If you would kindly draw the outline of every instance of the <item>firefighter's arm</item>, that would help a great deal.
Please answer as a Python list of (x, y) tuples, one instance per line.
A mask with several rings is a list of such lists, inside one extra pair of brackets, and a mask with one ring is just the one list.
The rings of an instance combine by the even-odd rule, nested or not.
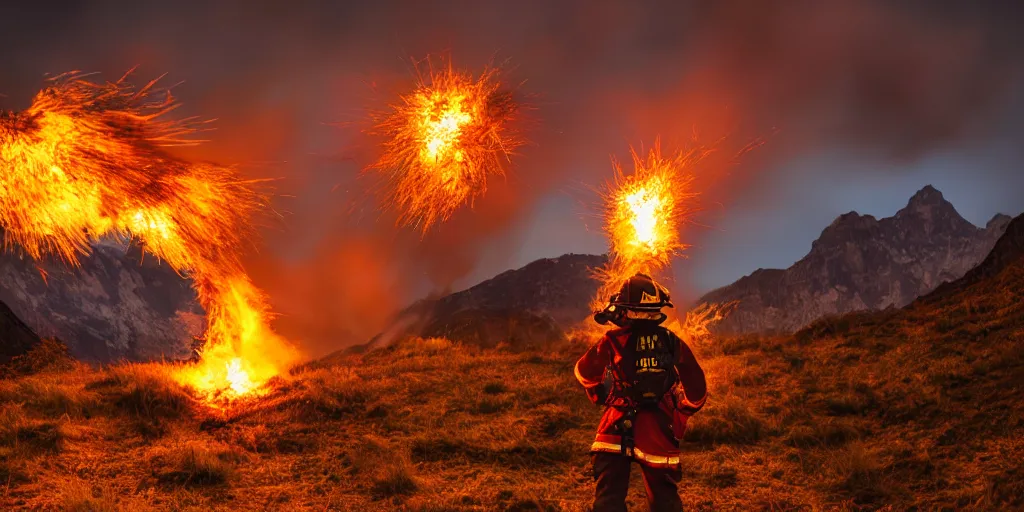
[(700, 366), (691, 350), (684, 341), (677, 337), (679, 350), (677, 355), (675, 368), (679, 377), (679, 384), (676, 394), (676, 407), (684, 414), (691, 415), (703, 407), (707, 398), (707, 386), (704, 371)]
[(585, 389), (588, 397), (594, 404), (603, 404), (607, 398), (609, 392), (604, 384), (605, 369), (610, 361), (610, 357), (607, 346), (607, 338), (603, 337), (578, 360), (575, 366), (575, 377)]

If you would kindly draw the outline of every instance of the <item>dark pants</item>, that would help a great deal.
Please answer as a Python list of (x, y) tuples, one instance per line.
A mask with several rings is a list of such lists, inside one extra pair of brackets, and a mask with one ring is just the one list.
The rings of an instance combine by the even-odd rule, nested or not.
[[(593, 512), (623, 512), (627, 511), (625, 503), (628, 492), (632, 458), (618, 454), (597, 452), (592, 455), (592, 462), (596, 484)], [(681, 479), (681, 468), (677, 466), (673, 468), (655, 468), (640, 463), (648, 502), (651, 512), (681, 512), (682, 504), (678, 492), (678, 484)]]

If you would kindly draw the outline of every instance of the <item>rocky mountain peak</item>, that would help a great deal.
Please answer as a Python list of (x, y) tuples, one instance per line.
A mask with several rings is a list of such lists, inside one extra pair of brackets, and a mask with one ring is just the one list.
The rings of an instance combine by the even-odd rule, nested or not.
[(1005, 231), (1007, 227), (1014, 218), (1001, 213), (996, 215), (986, 223), (985, 229), (988, 231), (996, 230), (1001, 231)]
[(908, 207), (917, 208), (927, 206), (942, 206), (947, 205), (952, 206), (944, 197), (942, 193), (931, 185), (926, 185), (912, 196), (908, 202)]
[(958, 213), (953, 204), (946, 200), (941, 192), (929, 185), (920, 190), (911, 197), (906, 207), (898, 211), (893, 218), (894, 222), (903, 225), (905, 230), (912, 230), (916, 232), (911, 234), (923, 234), (929, 236), (934, 232), (952, 232), (962, 235), (978, 229)]
[(793, 331), (822, 316), (904, 305), (944, 283), (960, 278), (985, 258), (1007, 226), (1007, 216), (996, 216), (985, 229), (978, 228), (963, 218), (938, 190), (927, 185), (911, 197), (906, 206), (893, 216), (880, 219), (852, 212), (841, 215), (824, 230), (807, 255), (788, 269), (774, 271), (769, 279), (752, 275), (705, 295), (701, 302), (726, 302), (739, 299), (740, 305), (721, 326), (724, 332)]
[(812, 252), (826, 248), (841, 245), (848, 241), (855, 241), (866, 236), (879, 224), (876, 218), (870, 215), (861, 215), (855, 211), (851, 211), (836, 218), (829, 226), (824, 229), (818, 239), (812, 242)]

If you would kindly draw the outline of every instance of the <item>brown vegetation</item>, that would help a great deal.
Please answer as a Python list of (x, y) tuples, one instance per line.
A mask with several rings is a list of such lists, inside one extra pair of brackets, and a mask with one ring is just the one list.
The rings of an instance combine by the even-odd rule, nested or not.
[[(158, 365), (123, 365), (100, 369), (60, 366), (0, 382), (0, 508), (87, 510), (585, 510), (593, 492), (587, 452), (600, 411), (589, 403), (573, 379), (572, 364), (585, 348), (580, 342), (562, 342), (543, 351), (483, 349), (439, 339), (410, 339), (385, 349), (332, 356), (294, 371), (266, 396), (221, 410), (200, 405)], [(1018, 399), (1024, 379), (1024, 272), (1010, 265), (996, 276), (964, 287), (949, 287), (902, 310), (821, 320), (793, 337), (708, 339), (693, 346), (707, 371), (711, 392), (707, 408), (691, 420), (684, 445), (684, 501), (690, 510), (998, 510), (1024, 507), (1024, 466), (1019, 462), (1024, 444), (1024, 409)], [(642, 509), (642, 485), (634, 482), (630, 507)]]

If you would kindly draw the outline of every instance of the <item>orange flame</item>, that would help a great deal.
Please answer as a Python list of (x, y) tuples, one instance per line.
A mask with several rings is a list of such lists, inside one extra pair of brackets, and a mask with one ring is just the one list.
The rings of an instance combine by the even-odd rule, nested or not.
[(478, 77), (455, 70), (449, 63), (439, 71), (431, 69), (412, 93), (401, 96), (400, 103), (390, 107), (392, 111), (378, 118), (371, 132), (385, 137), (382, 156), (369, 167), (385, 174), (388, 180), (387, 203), (399, 211), (399, 224), (415, 226), (425, 233), (435, 223), (445, 221), (461, 206), (485, 194), (488, 176), (504, 176), (504, 164), (510, 159), (510, 152), (522, 144), (509, 125), (519, 108), (512, 96), (496, 79), (496, 70), (488, 68)]
[(712, 335), (711, 328), (726, 318), (738, 305), (740, 301), (733, 301), (725, 303), (703, 303), (688, 311), (682, 319), (674, 319), (668, 323), (668, 327), (682, 336), (687, 343), (695, 344), (707, 339)]
[(685, 172), (687, 165), (702, 154), (696, 151), (678, 154), (668, 158), (662, 156), (660, 149), (656, 144), (644, 160), (636, 151), (631, 149), (634, 171), (627, 175), (618, 163), (614, 163), (615, 175), (602, 192), (604, 207), (604, 228), (610, 244), (610, 262), (598, 272), (603, 282), (592, 306), (599, 310), (625, 280), (639, 272), (652, 274), (668, 266), (672, 259), (688, 247), (680, 239), (680, 224), (692, 210), (687, 202), (697, 195), (690, 191), (693, 176)]
[(197, 129), (192, 121), (163, 121), (159, 119), (177, 106), (169, 93), (162, 99), (153, 99), (155, 81), (136, 91), (123, 79), (102, 85), (87, 81), (84, 74), (71, 73), (54, 78), (25, 112), (0, 114), (0, 225), (5, 229), (5, 244), (15, 243), (34, 259), (53, 254), (75, 267), (94, 242), (106, 235), (139, 241), (145, 249), (192, 278), (201, 304), (207, 310), (209, 346), (199, 366), (178, 372), (178, 379), (206, 394), (230, 397), (250, 392), (284, 370), (296, 358), (292, 348), (268, 328), (268, 312), (259, 293), (246, 277), (236, 250), (252, 233), (250, 217), (263, 201), (253, 189), (254, 182), (242, 181), (234, 169), (210, 164), (189, 163), (171, 156), (162, 147), (191, 143), (183, 138)]

